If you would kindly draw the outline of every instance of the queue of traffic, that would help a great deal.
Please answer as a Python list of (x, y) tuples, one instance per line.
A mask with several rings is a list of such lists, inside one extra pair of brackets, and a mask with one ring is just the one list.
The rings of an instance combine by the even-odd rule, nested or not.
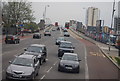
[[(9, 61), (10, 65), (8, 67), (6, 71), (6, 79), (24, 80), (34, 80), (37, 75), (39, 75), (39, 70), (41, 65), (45, 62), (46, 62), (47, 57), (48, 55), (46, 45), (40, 44), (31, 44), (31, 45), (24, 49), (24, 53), (19, 54), (21, 55), (16, 56), (14, 60), (13, 61)], [(67, 30), (66, 28), (65, 30), (63, 30), (64, 35), (59, 37), (56, 39), (56, 43), (54, 44), (58, 45), (58, 56), (60, 60), (58, 64), (58, 71), (62, 71), (73, 72), (79, 73), (80, 69), (80, 64), (78, 63), (82, 60), (80, 60), (78, 55), (75, 53), (74, 52), (75, 47), (73, 47), (72, 42), (66, 40), (65, 37), (69, 37), (70, 35)], [(33, 36), (33, 38), (36, 38), (41, 39), (41, 34), (39, 33), (35, 33)], [(46, 30), (48, 31), (44, 31), (44, 36), (51, 36), (51, 31)], [(53, 30), (52, 31), (56, 31), (55, 29)], [(67, 33), (67, 35), (64, 34)]]

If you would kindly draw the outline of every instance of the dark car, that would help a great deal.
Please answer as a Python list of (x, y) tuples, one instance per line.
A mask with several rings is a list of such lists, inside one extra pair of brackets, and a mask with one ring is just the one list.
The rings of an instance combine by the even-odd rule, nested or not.
[(78, 55), (74, 53), (65, 53), (62, 58), (59, 59), (61, 59), (58, 65), (58, 71), (66, 71), (79, 73), (79, 67), (80, 69), (79, 62), (80, 61), (82, 60), (79, 60)]
[(64, 36), (69, 37), (71, 35), (67, 32), (64, 32)]
[(58, 37), (56, 40), (56, 45), (59, 45), (61, 41), (66, 41), (64, 37)]
[(34, 35), (33, 33), (33, 38), (41, 38), (41, 34), (39, 33), (35, 33)]
[(26, 55), (22, 54), (24, 55), (20, 55), (15, 58), (14, 61), (11, 62), (10, 60), (10, 65), (8, 67), (6, 71), (6, 79), (10, 79), (21, 80), (34, 80), (35, 78), (36, 75), (37, 77), (40, 67), (39, 61), (37, 57), (33, 55)]
[(72, 43), (68, 41), (61, 41), (60, 45), (59, 46), (58, 53), (58, 57), (62, 57), (64, 54), (65, 53), (74, 53), (74, 48), (76, 47), (73, 47)]
[(37, 56), (39, 60), (41, 65), (42, 65), (43, 62), (46, 62), (47, 54), (47, 50), (45, 45), (37, 44), (34, 44), (30, 45), (27, 49), (23, 49), (25, 50), (25, 54), (33, 55)]
[(5, 38), (5, 42), (6, 44), (11, 43), (16, 44), (20, 42), (20, 38), (16, 35), (7, 35)]
[(44, 31), (44, 36), (48, 36), (46, 35), (51, 36), (51, 32), (49, 30), (45, 30), (47, 31)]

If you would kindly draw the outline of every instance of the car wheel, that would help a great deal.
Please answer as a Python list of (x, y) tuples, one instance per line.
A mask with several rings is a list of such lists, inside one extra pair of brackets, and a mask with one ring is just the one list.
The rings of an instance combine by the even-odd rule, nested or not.
[(41, 59), (40, 61), (40, 65), (42, 65), (43, 61)]
[(20, 43), (20, 40), (18, 40), (18, 43)]
[(14, 43), (15, 44), (18, 42), (15, 40)]
[(8, 44), (8, 42), (4, 42), (7, 44)]
[(33, 74), (32, 79), (32, 81), (34, 81), (35, 77), (35, 74)]
[(42, 61), (46, 62), (46, 58)]
[(79, 67), (76, 71), (76, 73), (77, 73), (81, 72), (79, 70)]

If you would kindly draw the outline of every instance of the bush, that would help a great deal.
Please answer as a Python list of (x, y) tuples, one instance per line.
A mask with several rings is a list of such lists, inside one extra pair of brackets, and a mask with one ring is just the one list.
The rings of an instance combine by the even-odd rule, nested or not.
[(119, 66), (120, 64), (120, 58), (116, 57), (115, 58), (117, 62)]

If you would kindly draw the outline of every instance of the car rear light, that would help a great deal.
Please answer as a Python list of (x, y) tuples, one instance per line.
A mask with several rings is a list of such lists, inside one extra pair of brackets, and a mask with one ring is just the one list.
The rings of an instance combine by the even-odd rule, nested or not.
[(11, 39), (12, 40), (14, 40), (13, 36)]

